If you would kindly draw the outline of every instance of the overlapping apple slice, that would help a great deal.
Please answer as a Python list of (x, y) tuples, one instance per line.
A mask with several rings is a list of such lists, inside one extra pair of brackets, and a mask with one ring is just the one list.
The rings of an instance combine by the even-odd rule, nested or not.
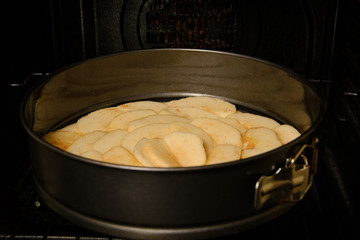
[(182, 167), (199, 166), (222, 163), (246, 158), (257, 155), (281, 146), (300, 136), (299, 132), (292, 126), (285, 124), (281, 124), (270, 118), (254, 114), (237, 111), (234, 105), (224, 100), (205, 96), (189, 97), (167, 102), (141, 101), (125, 103), (118, 106), (101, 109), (82, 117), (75, 123), (45, 135), (44, 139), (55, 146), (72, 153), (95, 160), (116, 164), (151, 167)]
[(45, 141), (61, 149), (66, 150), (81, 136), (81, 133), (73, 131), (56, 131), (54, 132), (50, 132), (43, 137)]
[(102, 154), (95, 150), (91, 150), (84, 152), (80, 154), (83, 157), (99, 161), (102, 161), (103, 157), (102, 158)]
[(165, 103), (153, 101), (133, 101), (135, 102), (130, 102), (122, 104), (116, 107), (118, 109), (121, 111), (140, 110), (145, 110), (143, 109), (152, 110), (156, 112), (159, 112), (167, 108), (168, 107)]
[(123, 112), (116, 116), (107, 126), (107, 131), (111, 131), (117, 129), (128, 130), (128, 126), (130, 122), (139, 119), (152, 115), (155, 115), (156, 113), (155, 111), (148, 109), (139, 109), (137, 110), (131, 110)]
[(113, 118), (122, 112), (122, 111), (117, 108), (103, 108), (105, 109), (100, 109), (92, 112), (85, 116), (81, 118), (77, 121), (77, 128), (80, 132), (84, 134), (99, 130), (102, 131), (106, 131), (106, 127)]
[(271, 129), (272, 129), (281, 125), (278, 122), (273, 119), (263, 116), (255, 114), (237, 111), (236, 113), (231, 114), (227, 116), (227, 118), (231, 118), (236, 120), (241, 124), (247, 128), (265, 127)]
[(201, 166), (205, 164), (207, 158), (206, 156), (206, 152), (203, 146), (203, 143), (199, 136), (193, 133), (187, 132), (182, 132), (176, 131), (164, 136), (164, 141), (177, 161), (180, 165), (184, 167), (195, 166)]
[(189, 119), (173, 115), (151, 115), (146, 117), (145, 117), (129, 122), (128, 129), (130, 132), (138, 128), (155, 123), (163, 123), (182, 122), (187, 122), (191, 121)]
[(109, 151), (105, 152), (102, 156), (102, 160), (105, 162), (109, 163), (125, 165), (136, 166), (144, 166), (134, 157), (135, 156), (126, 149), (120, 146), (118, 146), (110, 149)]
[(175, 115), (183, 117), (188, 119), (203, 118), (219, 118), (219, 116), (215, 114), (205, 110), (199, 108), (193, 107), (170, 107), (170, 108), (165, 109), (166, 113)]
[(227, 144), (228, 145), (219, 145), (215, 146), (213, 150), (209, 156), (206, 163), (207, 165), (214, 164), (229, 162), (231, 161), (238, 160), (241, 158), (241, 151), (242, 149), (238, 146), (231, 145)]
[(141, 139), (146, 138), (150, 139), (157, 138), (161, 138), (167, 134), (170, 133), (169, 128), (169, 124), (165, 123), (151, 123), (153, 124), (146, 125), (142, 127), (140, 127), (132, 131), (127, 133), (122, 140), (121, 145), (122, 146), (132, 153), (133, 153), (136, 145)]
[(286, 144), (291, 141), (292, 141), (300, 136), (300, 134), (294, 127), (287, 124), (284, 124), (275, 128), (274, 129), (274, 130), (278, 136), (282, 144)]
[(67, 151), (74, 154), (79, 155), (80, 155), (85, 152), (92, 150), (92, 145), (100, 138), (106, 134), (106, 132), (102, 131), (95, 131), (88, 133), (81, 136), (76, 140), (75, 140), (73, 144), (67, 148)]
[(224, 117), (228, 116), (228, 115), (236, 112), (236, 106), (224, 100), (216, 98), (204, 96), (200, 96), (196, 97), (189, 97), (171, 101), (166, 104), (171, 108), (184, 107), (189, 107), (198, 108), (217, 115), (220, 117)]
[(169, 125), (169, 128), (170, 132), (176, 132), (178, 131), (183, 132), (187, 132), (195, 134), (200, 137), (200, 140), (201, 138), (205, 150), (208, 156), (211, 153), (215, 145), (208, 133), (206, 132), (202, 129), (192, 124), (184, 122), (174, 122)]
[(202, 129), (207, 133), (208, 133), (211, 138), (215, 143), (215, 144), (220, 145), (228, 144), (237, 146), (241, 147), (242, 145), (242, 138), (240, 132), (234, 127), (222, 121), (217, 119), (207, 118), (197, 118), (190, 122), (194, 125)]
[(180, 165), (176, 160), (175, 156), (171, 152), (170, 150), (164, 142), (164, 140), (159, 138), (152, 139), (142, 138), (136, 145), (134, 150), (134, 154), (137, 159), (145, 166), (152, 167), (150, 166), (161, 167), (179, 167)]
[(126, 130), (116, 129), (118, 130), (114, 130), (107, 133), (94, 142), (92, 146), (92, 149), (102, 154), (106, 152), (111, 149), (111, 148), (116, 146), (120, 146), (122, 140), (128, 132)]
[(242, 158), (245, 158), (257, 155), (274, 149), (281, 146), (282, 144), (279, 139), (277, 135), (273, 130), (263, 127), (259, 127), (257, 128), (252, 128), (248, 129), (245, 133), (245, 138), (248, 143), (247, 149), (244, 149), (242, 153)]

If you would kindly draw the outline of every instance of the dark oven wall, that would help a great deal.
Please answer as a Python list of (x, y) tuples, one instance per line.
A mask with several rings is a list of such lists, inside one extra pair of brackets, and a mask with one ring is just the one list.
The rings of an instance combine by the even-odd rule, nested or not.
[[(328, 74), (331, 63), (328, 59), (332, 54), (331, 50), (337, 1), (316, 0), (318, 1), (302, 0), (289, 1), (283, 0), (257, 0), (253, 1), (219, 0), (187, 0), (183, 1), (175, 0), (138, 0), (84, 1), (80, 0), (72, 1), (51, 0), (47, 1), (26, 2), (19, 8), (13, 5), (21, 21), (15, 24), (11, 31), (19, 46), (16, 51), (22, 56), (21, 62), (28, 71), (50, 72), (66, 65), (89, 58), (129, 50), (170, 47), (175, 48), (196, 48), (226, 51), (249, 55), (271, 61), (292, 69), (301, 74), (313, 78), (320, 78)], [(14, 57), (13, 62), (19, 61)]]

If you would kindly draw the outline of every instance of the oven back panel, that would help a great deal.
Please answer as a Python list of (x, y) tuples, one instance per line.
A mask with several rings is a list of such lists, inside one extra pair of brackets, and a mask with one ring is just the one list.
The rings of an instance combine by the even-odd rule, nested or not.
[(44, 56), (48, 52), (52, 53), (50, 71), (75, 62), (98, 56), (131, 50), (155, 48), (195, 48), (217, 50), (232, 52), (253, 56), (277, 63), (293, 70), (307, 77), (316, 78), (326, 78), (332, 63), (331, 60), (337, 0), (324, 1), (296, 0), (292, 1), (278, 0), (269, 1), (265, 0), (246, 1), (226, 0), (188, 0), (184, 1), (176, 0), (134, 0), (130, 1), (122, 0), (102, 1), (98, 0), (90, 1), (64, 1), (54, 0), (48, 2), (48, 15), (40, 14), (44, 21), (39, 21), (47, 37), (38, 40), (46, 39), (39, 51), (47, 51), (39, 55)]

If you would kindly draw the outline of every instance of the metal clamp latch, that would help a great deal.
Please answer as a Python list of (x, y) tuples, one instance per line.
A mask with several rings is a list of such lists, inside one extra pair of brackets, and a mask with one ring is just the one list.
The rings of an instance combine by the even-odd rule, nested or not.
[[(264, 176), (260, 177), (255, 186), (255, 198), (254, 207), (258, 210), (262, 208), (265, 203), (271, 199), (276, 202), (293, 202), (300, 201), (305, 195), (312, 183), (314, 174), (316, 170), (317, 160), (317, 149), (315, 140), (314, 144), (310, 145), (303, 145), (295, 157), (286, 159), (285, 166), (278, 169), (274, 175), (270, 176)], [(309, 149), (312, 152), (310, 161), (306, 156)]]

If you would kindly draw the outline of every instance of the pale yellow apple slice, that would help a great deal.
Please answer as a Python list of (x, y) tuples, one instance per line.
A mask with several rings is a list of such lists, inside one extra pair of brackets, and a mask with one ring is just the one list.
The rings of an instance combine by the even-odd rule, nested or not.
[(133, 154), (138, 161), (145, 167), (154, 167), (154, 166), (145, 154), (144, 151), (144, 147), (147, 142), (148, 139), (147, 138), (143, 138), (139, 140), (134, 147)]
[(77, 127), (77, 123), (72, 123), (74, 124), (71, 124), (67, 126), (64, 127), (64, 128), (57, 130), (60, 131), (65, 131), (76, 132), (80, 133), (79, 129)]
[(106, 152), (111, 149), (111, 148), (116, 146), (120, 146), (121, 142), (124, 137), (128, 132), (126, 130), (122, 130), (118, 129), (119, 130), (114, 130), (107, 133), (96, 141), (96, 142), (93, 143), (92, 148), (92, 149), (97, 151), (101, 153), (102, 154)]
[(169, 124), (163, 123), (155, 123), (153, 124), (145, 125), (145, 126), (138, 128), (133, 131), (126, 134), (122, 140), (121, 146), (122, 146), (128, 150), (132, 153), (133, 153), (135, 147), (138, 141), (139, 141), (143, 138), (147, 138), (149, 139), (156, 138), (160, 138), (169, 133), (170, 133), (169, 128)]
[(153, 115), (142, 118), (129, 122), (128, 129), (130, 132), (136, 129), (150, 124), (159, 123), (163, 123), (182, 122), (188, 122), (191, 120), (182, 117), (171, 115), (162, 115), (156, 114), (158, 115)]
[(215, 144), (214, 143), (208, 133), (206, 132), (202, 129), (196, 126), (189, 123), (183, 122), (174, 122), (169, 125), (169, 128), (171, 132), (179, 131), (182, 132), (188, 132), (193, 133), (199, 136), (203, 142), (204, 147), (206, 151), (207, 155), (211, 152)]
[(241, 124), (235, 119), (231, 118), (220, 118), (218, 119), (236, 128), (241, 134), (243, 136), (245, 132), (248, 129)]
[(205, 164), (206, 160), (206, 152), (203, 146), (203, 143), (199, 136), (195, 134), (187, 132), (173, 132), (169, 134), (164, 136), (164, 141), (169, 148), (171, 152), (174, 156), (176, 160), (180, 165), (185, 167), (194, 166), (200, 166)]
[(148, 139), (144, 138), (138, 142), (135, 147), (134, 152), (135, 157), (145, 166), (166, 167), (178, 167), (180, 166), (162, 139), (157, 138), (153, 139)]
[(208, 118), (219, 118), (219, 116), (210, 112), (204, 110), (199, 108), (191, 107), (172, 107), (172, 108), (165, 109), (172, 114), (180, 116), (186, 118), (190, 119), (201, 118), (205, 117)]
[(43, 136), (43, 139), (53, 145), (63, 150), (66, 150), (82, 135), (78, 132), (68, 131), (62, 131), (58, 130), (60, 131), (50, 132)]
[(283, 145), (284, 144), (285, 144), (291, 141), (292, 141), (301, 135), (299, 131), (292, 126), (287, 124), (284, 124), (280, 126), (275, 128), (274, 129), (274, 130), (278, 136)]
[(199, 119), (195, 119), (190, 123), (202, 129), (209, 134), (213, 141), (218, 145), (224, 145), (228, 144), (237, 146), (241, 147), (242, 145), (242, 140), (241, 133), (234, 127), (222, 121), (217, 119), (205, 118), (197, 118)]
[(67, 151), (74, 154), (79, 155), (90, 150), (92, 150), (92, 146), (94, 142), (95, 142), (100, 138), (106, 134), (106, 132), (100, 131), (96, 131), (83, 135), (76, 140), (72, 145), (68, 147)]
[(152, 110), (156, 112), (159, 112), (167, 108), (168, 107), (165, 103), (153, 101), (137, 101), (133, 102), (130, 102), (122, 104), (116, 107), (122, 111), (138, 110), (140, 109), (142, 110), (147, 109)]
[(266, 152), (274, 149), (278, 147), (282, 146), (282, 144), (274, 131), (270, 129), (262, 127), (258, 127), (260, 128), (254, 128), (248, 129), (245, 133), (245, 140), (249, 143), (248, 146), (249, 149), (244, 149), (242, 153), (242, 157), (244, 158), (252, 156)]
[(165, 110), (161, 110), (161, 111), (157, 113), (160, 115), (176, 115), (172, 113), (171, 112), (167, 110), (169, 109), (163, 109)]
[(101, 153), (100, 153), (97, 151), (93, 150), (89, 150), (89, 151), (82, 153), (81, 152), (81, 156), (83, 156), (83, 157), (91, 159), (100, 161), (102, 160), (102, 156)]
[(281, 125), (278, 122), (273, 119), (263, 116), (255, 114), (250, 113), (246, 113), (237, 111), (236, 113), (232, 114), (231, 114), (226, 118), (232, 118), (237, 120), (241, 124), (247, 128), (265, 127), (271, 129), (273, 129)]
[(114, 117), (115, 117), (122, 112), (120, 110), (116, 108), (103, 108), (105, 109), (100, 109), (90, 113), (87, 115), (81, 118), (77, 121), (77, 129), (84, 134), (99, 130), (104, 131), (106, 131), (106, 126), (112, 121)]
[(225, 117), (230, 114), (236, 112), (236, 108), (235, 105), (221, 99), (211, 97), (203, 96), (199, 96), (195, 97), (189, 97), (171, 101), (167, 103), (168, 106), (173, 108), (174, 107), (192, 107), (199, 108), (201, 109), (217, 115), (221, 117)]
[(132, 110), (124, 112), (121, 113), (114, 118), (107, 126), (107, 131), (111, 131), (117, 129), (127, 130), (128, 128), (129, 122), (142, 118), (152, 115), (155, 115), (156, 113), (155, 111), (148, 109), (141, 109), (137, 110)]
[(206, 164), (206, 165), (222, 163), (231, 161), (238, 160), (241, 158), (241, 149), (239, 146), (229, 145), (216, 145), (213, 150), (209, 156), (207, 161)]
[(109, 163), (125, 165), (134, 166), (142, 166), (142, 164), (136, 159), (132, 153), (131, 153), (126, 149), (120, 146), (116, 147), (114, 147), (102, 155), (102, 161), (105, 162)]

